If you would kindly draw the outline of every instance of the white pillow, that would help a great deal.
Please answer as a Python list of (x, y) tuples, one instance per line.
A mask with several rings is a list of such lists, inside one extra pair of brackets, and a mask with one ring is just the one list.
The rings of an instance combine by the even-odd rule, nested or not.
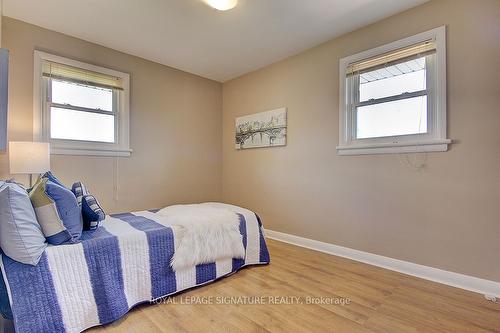
[(4, 253), (12, 259), (25, 264), (36, 265), (39, 261), (41, 256), (47, 245), (46, 241), (36, 217), (33, 207), (26, 191), (17, 184), (0, 181), (0, 246)]

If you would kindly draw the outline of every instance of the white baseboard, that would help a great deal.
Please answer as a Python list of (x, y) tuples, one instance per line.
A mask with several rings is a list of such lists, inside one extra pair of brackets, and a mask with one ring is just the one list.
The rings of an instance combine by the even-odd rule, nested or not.
[(459, 288), (482, 294), (489, 297), (500, 298), (500, 282), (492, 281), (470, 276), (421, 265), (357, 250), (332, 244), (267, 229), (265, 229), (266, 237), (276, 240), (325, 253), (350, 259), (372, 265), (395, 271), (428, 280)]

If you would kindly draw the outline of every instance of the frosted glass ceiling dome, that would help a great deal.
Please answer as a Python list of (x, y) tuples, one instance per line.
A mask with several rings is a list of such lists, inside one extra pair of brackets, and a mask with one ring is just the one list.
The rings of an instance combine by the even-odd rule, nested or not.
[(233, 8), (237, 5), (238, 0), (204, 0), (207, 4), (214, 8), (218, 10), (224, 11), (229, 10)]

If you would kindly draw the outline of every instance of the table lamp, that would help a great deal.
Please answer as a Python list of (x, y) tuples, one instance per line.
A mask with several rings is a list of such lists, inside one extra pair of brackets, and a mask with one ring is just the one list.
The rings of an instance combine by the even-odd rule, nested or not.
[(41, 142), (9, 142), (9, 152), (10, 174), (29, 174), (29, 185), (31, 188), (33, 184), (32, 179), (33, 174), (40, 174), (50, 170), (50, 148), (49, 143)]

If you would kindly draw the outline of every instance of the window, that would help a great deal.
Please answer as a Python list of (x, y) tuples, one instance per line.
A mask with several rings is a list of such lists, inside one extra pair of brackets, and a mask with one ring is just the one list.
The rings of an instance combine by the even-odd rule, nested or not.
[(35, 50), (35, 82), (34, 86), (35, 104), (34, 131), (38, 141), (51, 142), (51, 153), (56, 154), (116, 156), (130, 156), (129, 141), (129, 75), (124, 73), (41, 52)]
[(339, 139), (338, 154), (346, 155), (438, 151), (446, 151), (448, 144), (452, 142), (446, 138), (446, 79), (445, 46), (445, 28), (441, 27), (424, 33), (357, 54), (340, 60), (340, 90)]

